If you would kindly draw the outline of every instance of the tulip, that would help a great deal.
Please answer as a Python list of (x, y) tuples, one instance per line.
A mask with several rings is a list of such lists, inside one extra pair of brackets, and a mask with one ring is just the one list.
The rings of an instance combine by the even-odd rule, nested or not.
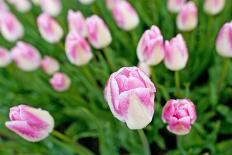
[(65, 74), (60, 72), (56, 72), (58, 73), (55, 73), (51, 79), (49, 80), (51, 81), (49, 81), (53, 88), (55, 90), (59, 92), (65, 91), (66, 90), (70, 87), (71, 81), (69, 77)]
[(31, 8), (31, 4), (29, 0), (8, 0), (8, 2), (15, 6), (16, 10), (20, 11), (18, 12), (24, 12), (22, 13), (28, 12)]
[(7, 49), (0, 47), (0, 67), (4, 67), (8, 65), (8, 63), (9, 65), (11, 61), (11, 57), (10, 54)]
[(50, 15), (51, 16), (55, 16), (59, 15), (62, 9), (62, 4), (60, 0), (40, 0), (40, 5), (43, 11)]
[(163, 37), (158, 27), (154, 26), (152, 26), (150, 30), (146, 30), (144, 34), (142, 36), (139, 42), (137, 49), (137, 55), (140, 61), (145, 63), (149, 65), (156, 65), (160, 63), (164, 58), (164, 44)]
[(176, 100), (169, 100), (164, 107), (162, 113), (162, 120), (166, 123), (168, 124), (167, 129), (171, 132), (177, 135), (185, 135), (189, 133), (191, 129), (191, 125), (196, 121), (197, 116), (195, 108), (195, 106), (190, 100), (186, 99), (180, 99)]
[(60, 41), (63, 35), (63, 29), (61, 27), (52, 17), (45, 13), (41, 14), (37, 19), (37, 22), (39, 30), (39, 31), (41, 35), (47, 42), (52, 43), (56, 43)]
[(219, 32), (218, 36), (217, 37), (216, 43), (216, 47), (218, 54), (224, 57), (232, 57), (232, 21), (228, 23), (225, 23)]
[(171, 39), (170, 43), (169, 41), (166, 41), (165, 44), (165, 56), (164, 60), (165, 66), (169, 69), (173, 71), (177, 71), (182, 69), (186, 66), (188, 58), (188, 48), (187, 50), (186, 44), (181, 34), (178, 34), (175, 38)]
[(168, 10), (173, 13), (178, 13), (182, 8), (186, 2), (186, 0), (168, 0), (167, 5)]
[(94, 2), (96, 0), (79, 0), (80, 3), (85, 4), (90, 4)]
[(29, 44), (24, 42), (17, 42), (16, 46), (12, 49), (11, 53), (13, 61), (15, 61), (16, 65), (21, 69), (25, 71), (33, 71), (37, 69), (39, 67), (41, 58), (39, 51), (36, 48)]
[(221, 12), (223, 9), (225, 5), (225, 0), (205, 0), (204, 5), (204, 10), (207, 14), (211, 15), (215, 15)]
[(59, 70), (60, 66), (57, 60), (49, 56), (45, 56), (41, 61), (40, 65), (44, 72), (48, 74), (49, 75), (51, 75), (55, 73)]
[(95, 15), (94, 15), (86, 19), (87, 33), (88, 39), (94, 48), (100, 49), (106, 47), (111, 43), (112, 39), (110, 32), (108, 28), (104, 22), (99, 16)]
[(91, 49), (87, 41), (78, 34), (74, 32), (70, 32), (67, 37), (66, 39), (65, 48), (66, 54), (71, 63), (76, 65), (78, 66), (86, 64), (93, 58), (93, 53), (92, 55)]
[(133, 29), (138, 26), (139, 22), (139, 18), (136, 11), (135, 10), (131, 5), (129, 2), (123, 0), (117, 3), (116, 3), (112, 10), (113, 17), (116, 22), (117, 25), (124, 30), (128, 31)]
[(23, 27), (16, 17), (11, 13), (6, 11), (5, 12), (1, 12), (0, 25), (0, 30), (2, 34), (3, 37), (8, 41), (13, 42), (20, 38), (24, 35), (24, 31)]
[(25, 105), (21, 105), (10, 108), (10, 112), (9, 115), (10, 121), (5, 122), (5, 125), (7, 128), (28, 141), (32, 142), (36, 142), (40, 141), (44, 139), (53, 131), (54, 125), (54, 120), (52, 116), (45, 110), (35, 108)]
[(105, 98), (114, 116), (121, 121), (127, 124), (128, 128), (133, 129), (141, 129), (147, 126), (151, 122), (154, 112), (154, 102), (155, 94), (156, 90), (154, 85), (147, 75), (137, 67), (124, 67), (119, 70), (111, 75), (105, 88)]
[(139, 68), (145, 73), (149, 76), (151, 75), (151, 73), (150, 66), (147, 64), (143, 62), (139, 62), (138, 67)]
[(115, 5), (122, 0), (106, 0), (106, 5), (109, 10), (112, 10)]
[(69, 31), (73, 31), (79, 34), (83, 37), (87, 36), (86, 35), (86, 28), (85, 19), (81, 12), (80, 11), (74, 12), (73, 10), (69, 10), (68, 13), (68, 19)]
[(192, 30), (197, 26), (198, 22), (198, 13), (197, 8), (195, 4), (196, 3), (189, 1), (191, 2), (186, 3), (182, 8), (177, 17), (177, 26), (179, 30), (184, 31), (190, 31)]
[(5, 2), (3, 1), (5, 0), (0, 0), (0, 15), (2, 11), (3, 12), (10, 10), (9, 9), (9, 8)]

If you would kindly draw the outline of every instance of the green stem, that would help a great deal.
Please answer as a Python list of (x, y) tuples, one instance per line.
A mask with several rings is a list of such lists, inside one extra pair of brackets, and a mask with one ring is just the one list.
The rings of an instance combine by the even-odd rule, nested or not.
[(152, 67), (148, 66), (150, 67), (152, 79), (155, 84), (157, 83), (156, 73), (154, 67)]
[(74, 143), (74, 141), (65, 135), (59, 132), (60, 131), (53, 130), (52, 133), (52, 135), (60, 139), (65, 142), (70, 143)]
[(184, 149), (182, 145), (182, 138), (184, 137), (178, 136), (177, 137), (177, 144), (178, 148), (181, 153), (181, 155), (186, 155), (187, 153)]
[(225, 58), (224, 61), (223, 69), (222, 70), (220, 79), (218, 83), (218, 90), (217, 88), (218, 92), (219, 93), (220, 93), (223, 87), (223, 83), (225, 82), (225, 79), (227, 75), (229, 66), (230, 60), (229, 58)]
[(176, 87), (175, 96), (178, 97), (180, 96), (180, 80), (179, 71), (175, 71), (175, 85)]
[(144, 155), (151, 155), (149, 144), (145, 134), (143, 130), (144, 129), (141, 129), (137, 130), (140, 137), (141, 141), (142, 142), (144, 151)]
[(115, 71), (115, 67), (111, 56), (109, 52), (111, 52), (106, 49), (108, 48), (104, 48), (103, 51), (108, 63), (110, 67), (111, 71)]

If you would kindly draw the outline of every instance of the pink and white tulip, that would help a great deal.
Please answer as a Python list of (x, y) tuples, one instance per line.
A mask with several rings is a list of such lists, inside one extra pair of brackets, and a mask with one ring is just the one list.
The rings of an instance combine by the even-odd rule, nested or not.
[(32, 5), (31, 7), (31, 2), (28, 0), (8, 0), (8, 2), (15, 6), (16, 10), (20, 12), (24, 12), (23, 13), (27, 12), (31, 9)]
[(16, 46), (11, 50), (11, 55), (13, 60), (19, 68), (25, 71), (32, 71), (36, 70), (39, 66), (40, 65), (41, 57), (39, 52), (36, 48), (29, 44), (24, 42), (17, 42)]
[(49, 81), (54, 90), (59, 91), (57, 92), (62, 92), (66, 90), (70, 87), (71, 81), (69, 77), (65, 74), (60, 72), (56, 72), (58, 73), (55, 73), (51, 79), (49, 80), (51, 81)]
[(186, 2), (186, 0), (168, 0), (167, 5), (168, 10), (173, 13), (178, 13), (182, 8)]
[(73, 31), (79, 34), (83, 37), (87, 36), (86, 35), (86, 28), (85, 19), (81, 12), (80, 11), (74, 12), (73, 10), (69, 10), (68, 13), (68, 19), (67, 17), (68, 21), (69, 31)]
[(52, 43), (56, 43), (60, 41), (63, 35), (63, 30), (61, 26), (59, 25), (57, 21), (47, 14), (45, 13), (41, 14), (37, 19), (37, 22), (39, 30), (39, 31), (41, 35), (47, 42)]
[(181, 34), (178, 34), (176, 37), (171, 39), (171, 41), (166, 41), (165, 44), (165, 56), (164, 61), (165, 65), (169, 70), (176, 71), (183, 69), (186, 66), (188, 58), (188, 50), (186, 46), (186, 44)]
[(129, 2), (123, 0), (121, 1), (116, 3), (112, 10), (113, 17), (116, 22), (117, 25), (124, 30), (128, 31), (133, 29), (138, 26), (139, 22), (139, 18), (137, 13), (134, 8), (133, 8)]
[(66, 54), (71, 63), (76, 65), (78, 66), (87, 64), (93, 57), (93, 55), (91, 51), (91, 49), (87, 41), (82, 37), (78, 34), (74, 32), (70, 32), (67, 37), (66, 40), (65, 44), (65, 48)]
[(143, 62), (139, 62), (138, 64), (138, 68), (139, 68), (145, 73), (149, 76), (151, 75), (151, 73), (150, 66), (147, 64)]
[(216, 43), (216, 47), (218, 54), (224, 57), (232, 57), (232, 20), (231, 22), (225, 23), (219, 32), (218, 36), (217, 37)]
[(40, 0), (40, 5), (43, 11), (44, 12), (50, 15), (51, 16), (56, 16), (60, 14), (62, 10), (62, 5), (61, 0)]
[(79, 0), (79, 2), (86, 5), (89, 4), (93, 3), (95, 0)]
[(138, 44), (137, 49), (137, 54), (139, 61), (143, 62), (149, 65), (156, 65), (160, 63), (164, 58), (164, 42), (163, 37), (158, 27), (154, 26), (152, 26), (150, 30), (146, 30), (142, 36)]
[(55, 73), (59, 70), (60, 66), (57, 60), (49, 56), (45, 56), (41, 61), (40, 67), (44, 70), (43, 71), (49, 75), (53, 75)]
[(137, 67), (124, 67), (119, 70), (111, 75), (106, 85), (104, 95), (105, 93), (105, 98), (114, 116), (121, 121), (127, 124), (128, 128), (133, 129), (141, 129), (147, 126), (152, 120), (154, 112), (154, 102), (155, 94), (156, 90), (154, 85), (147, 75)]
[(163, 109), (162, 116), (162, 120), (166, 123), (168, 124), (167, 129), (171, 132), (177, 135), (185, 135), (189, 133), (191, 129), (191, 125), (196, 121), (197, 115), (196, 111), (195, 106), (190, 100), (186, 99), (179, 99), (177, 100), (169, 100), (166, 104)]
[(197, 27), (198, 21), (198, 11), (196, 6), (194, 2), (190, 1), (191, 2), (186, 3), (182, 8), (177, 17), (177, 26), (179, 30), (184, 31), (191, 31), (195, 28)]
[(4, 67), (11, 63), (11, 58), (10, 54), (8, 50), (2, 47), (0, 47), (0, 67)]
[(54, 125), (54, 120), (52, 116), (45, 110), (35, 108), (25, 105), (21, 105), (10, 108), (10, 112), (9, 115), (10, 121), (5, 122), (5, 125), (7, 128), (28, 141), (33, 142), (37, 142), (42, 140), (49, 136), (49, 134), (53, 131)]
[(93, 47), (99, 49), (107, 47), (111, 42), (112, 40), (111, 34), (108, 28), (104, 22), (99, 16), (95, 15), (92, 16), (86, 19), (87, 33), (88, 39)]
[(122, 0), (105, 0), (107, 8), (110, 10), (114, 9), (113, 8), (117, 3), (121, 1)]
[(215, 15), (221, 12), (224, 8), (225, 4), (225, 0), (205, 0), (204, 5), (204, 10), (207, 14), (211, 15)]

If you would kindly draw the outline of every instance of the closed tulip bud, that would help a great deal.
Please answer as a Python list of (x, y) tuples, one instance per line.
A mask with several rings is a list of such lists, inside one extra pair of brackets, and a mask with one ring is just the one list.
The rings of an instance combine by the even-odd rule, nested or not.
[(163, 109), (162, 116), (162, 120), (166, 123), (168, 124), (167, 129), (171, 132), (178, 135), (185, 135), (189, 133), (191, 129), (191, 125), (196, 121), (197, 116), (195, 108), (195, 106), (190, 100), (186, 99), (179, 99), (177, 100), (169, 100), (166, 104)]
[(216, 47), (218, 54), (224, 57), (232, 57), (232, 21), (229, 23), (224, 24), (220, 31), (219, 32), (218, 36), (217, 37), (216, 43)]
[(147, 64), (143, 62), (139, 62), (138, 67), (139, 68), (145, 73), (149, 76), (151, 75), (150, 66)]
[(75, 12), (71, 10), (69, 10), (68, 13), (68, 21), (69, 31), (73, 31), (79, 34), (83, 37), (87, 36), (86, 35), (86, 28), (85, 19), (81, 12), (79, 11)]
[(39, 52), (36, 48), (29, 44), (24, 42), (17, 42), (16, 46), (12, 49), (11, 54), (13, 60), (19, 68), (25, 71), (32, 71), (36, 70), (39, 66), (40, 65), (41, 57)]
[(52, 17), (45, 13), (42, 14), (38, 17), (37, 22), (39, 30), (39, 31), (41, 35), (47, 42), (52, 43), (56, 43), (60, 41), (63, 35), (63, 29), (61, 27)]
[(225, 5), (225, 0), (205, 0), (204, 5), (204, 10), (207, 14), (211, 15), (215, 15), (221, 12), (223, 9)]
[(111, 10), (112, 8), (113, 10), (113, 8), (117, 3), (121, 1), (122, 0), (105, 0), (106, 2), (107, 8)]
[(65, 48), (66, 54), (71, 63), (76, 65), (78, 66), (86, 64), (92, 59), (93, 55), (91, 51), (91, 49), (87, 41), (82, 37), (78, 34), (74, 32), (70, 32), (67, 37), (66, 40), (65, 44)]
[(43, 11), (50, 15), (51, 16), (55, 16), (59, 15), (62, 9), (62, 4), (60, 0), (40, 0), (40, 5)]
[(168, 0), (167, 5), (168, 10), (173, 13), (178, 13), (182, 8), (186, 2), (186, 0)]
[(139, 60), (149, 65), (156, 65), (160, 63), (164, 58), (164, 44), (163, 37), (158, 27), (154, 26), (152, 26), (150, 30), (146, 30), (145, 32), (142, 36), (138, 44), (137, 49), (137, 55)]
[(124, 30), (128, 31), (133, 29), (138, 26), (139, 22), (139, 18), (137, 13), (134, 8), (133, 8), (129, 2), (123, 0), (117, 3), (116, 3), (112, 10), (113, 17), (116, 22), (117, 25)]
[(147, 75), (137, 67), (124, 67), (119, 70), (111, 75), (106, 85), (104, 95), (105, 93), (105, 98), (114, 116), (121, 121), (127, 124), (128, 128), (133, 129), (141, 129), (147, 126), (151, 122), (154, 112), (154, 102), (155, 94), (156, 90), (154, 85)]
[(63, 73), (57, 72), (57, 74), (56, 72), (50, 80), (50, 83), (54, 90), (58, 91), (59, 92), (65, 91), (66, 90), (70, 87), (71, 81), (69, 77), (65, 74)]
[(106, 47), (111, 43), (112, 39), (111, 34), (108, 28), (104, 22), (99, 16), (95, 15), (94, 15), (86, 19), (87, 31), (88, 39), (94, 48), (100, 49)]
[(20, 12), (24, 12), (22, 13), (28, 12), (31, 8), (31, 4), (29, 0), (8, 0), (8, 2), (15, 6), (16, 10)]
[(21, 105), (10, 108), (10, 112), (9, 115), (10, 121), (5, 122), (5, 125), (7, 128), (28, 141), (33, 142), (37, 142), (42, 140), (46, 138), (53, 131), (54, 125), (54, 120), (52, 116), (45, 110), (35, 108), (25, 105)]
[(195, 4), (196, 3), (189, 1), (191, 2), (186, 3), (182, 8), (177, 17), (177, 26), (179, 30), (184, 31), (190, 31), (197, 27), (198, 21), (198, 13), (197, 8)]
[(166, 41), (165, 44), (165, 56), (164, 60), (165, 66), (169, 69), (173, 71), (177, 71), (182, 69), (186, 66), (188, 58), (188, 50), (186, 46), (186, 44), (182, 36), (182, 35), (178, 34), (175, 38), (171, 39), (170, 43), (169, 41)]
[(0, 47), (0, 67), (4, 67), (8, 65), (8, 63), (9, 65), (11, 61), (11, 57), (10, 54), (7, 49)]
[(11, 13), (6, 11), (4, 12), (2, 12), (0, 18), (1, 16), (0, 21), (0, 30), (2, 34), (3, 37), (8, 41), (13, 42), (20, 38), (24, 35), (24, 31), (23, 27), (16, 17)]
[(57, 60), (49, 56), (45, 56), (41, 61), (41, 64), (40, 65), (44, 72), (48, 74), (49, 75), (51, 75), (55, 73), (59, 70), (60, 66)]
[(94, 2), (96, 0), (79, 0), (80, 3), (85, 4), (90, 4)]

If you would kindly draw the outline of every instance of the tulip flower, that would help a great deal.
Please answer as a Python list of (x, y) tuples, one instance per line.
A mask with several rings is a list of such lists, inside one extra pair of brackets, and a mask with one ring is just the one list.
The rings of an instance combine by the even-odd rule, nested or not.
[(117, 25), (124, 30), (128, 31), (133, 29), (138, 26), (139, 22), (139, 18), (137, 13), (134, 8), (133, 8), (129, 2), (123, 0), (121, 1), (116, 3), (112, 10), (113, 17), (116, 22)]
[(7, 11), (3, 11), (5, 12), (1, 12), (0, 21), (0, 30), (2, 34), (3, 37), (8, 41), (13, 42), (20, 38), (24, 35), (24, 31), (23, 27), (16, 17), (11, 13)]
[(11, 50), (11, 55), (14, 62), (15, 60), (16, 65), (21, 69), (25, 71), (32, 71), (36, 70), (39, 66), (40, 65), (41, 57), (39, 52), (36, 48), (29, 44), (24, 42), (17, 42), (16, 46)]
[(59, 92), (65, 91), (66, 90), (70, 87), (71, 81), (69, 77), (65, 74), (60, 72), (58, 72), (54, 74), (53, 77), (49, 80), (51, 81), (49, 81), (54, 90), (58, 91)]
[(73, 31), (79, 34), (83, 37), (87, 36), (86, 35), (86, 28), (85, 19), (81, 12), (80, 11), (74, 12), (73, 10), (69, 10), (68, 13), (68, 19), (67, 17), (68, 21), (69, 31)]
[(122, 122), (126, 122), (128, 128), (133, 129), (141, 129), (147, 126), (151, 122), (154, 112), (154, 99), (156, 90), (154, 85), (147, 75), (137, 67), (124, 67), (119, 70), (111, 75), (105, 88), (105, 93), (104, 93), (106, 101), (107, 101), (113, 115)]
[(186, 44), (181, 34), (179, 34), (174, 38), (170, 40), (172, 41), (166, 41), (165, 44), (165, 56), (164, 60), (165, 66), (169, 69), (173, 71), (177, 71), (182, 69), (186, 66), (188, 58), (188, 50), (186, 46)]
[(177, 135), (185, 135), (189, 133), (191, 129), (191, 125), (196, 121), (197, 116), (195, 108), (195, 106), (190, 100), (186, 99), (179, 99), (177, 100), (169, 100), (166, 104), (163, 109), (162, 116), (162, 120), (166, 123), (168, 124), (167, 129), (171, 132)]
[(28, 141), (33, 142), (37, 142), (42, 140), (46, 138), (53, 131), (54, 125), (54, 120), (52, 116), (45, 110), (35, 108), (25, 105), (21, 105), (10, 108), (10, 112), (9, 115), (10, 121), (5, 122), (5, 125), (7, 128)]
[(121, 1), (122, 0), (104, 0), (106, 1), (106, 5), (109, 10), (112, 10), (113, 8), (117, 3)]
[(31, 4), (29, 0), (8, 0), (8, 2), (15, 6), (16, 10), (20, 12), (24, 12), (22, 13), (28, 12), (31, 8)]
[(207, 14), (211, 15), (215, 15), (221, 12), (224, 8), (225, 4), (225, 0), (205, 0), (204, 5), (204, 10)]
[(216, 43), (216, 47), (218, 54), (224, 57), (232, 57), (232, 20), (231, 22), (225, 23), (219, 32), (218, 36), (217, 37)]
[(143, 62), (139, 62), (138, 64), (138, 68), (139, 68), (145, 73), (149, 76), (151, 75), (150, 66), (147, 64)]
[(149, 65), (156, 65), (160, 63), (164, 58), (164, 44), (163, 37), (158, 27), (154, 26), (152, 26), (150, 30), (146, 30), (142, 36), (139, 42), (137, 49), (137, 55), (139, 60)]
[(93, 47), (99, 49), (107, 47), (111, 42), (112, 40), (111, 34), (108, 28), (104, 22), (99, 16), (95, 15), (92, 16), (86, 19), (87, 31), (88, 40), (89, 40)]
[(61, 0), (40, 0), (40, 4), (41, 8), (43, 11), (51, 16), (55, 16), (59, 15), (62, 9), (62, 5)]
[(8, 5), (6, 4), (4, 0), (0, 0), (0, 15), (1, 13), (2, 12), (10, 10), (9, 9)]
[(41, 61), (41, 64), (40, 65), (44, 72), (48, 74), (49, 75), (51, 75), (55, 73), (59, 70), (60, 66), (57, 60), (49, 56), (45, 56)]
[(167, 5), (168, 10), (173, 13), (178, 13), (182, 8), (186, 2), (186, 0), (168, 0)]
[(63, 29), (61, 27), (52, 17), (45, 13), (41, 14), (37, 19), (37, 23), (39, 30), (39, 31), (41, 35), (47, 42), (52, 43), (56, 43), (60, 41), (63, 35)]
[(66, 54), (71, 63), (76, 65), (78, 66), (86, 64), (92, 59), (93, 55), (91, 51), (91, 49), (87, 41), (82, 37), (78, 34), (74, 32), (70, 32), (67, 37), (66, 40), (65, 44), (65, 48)]
[(4, 67), (8, 65), (8, 63), (9, 65), (11, 61), (11, 57), (10, 54), (7, 49), (6, 49), (2, 47), (0, 47), (0, 67)]
[(184, 31), (190, 31), (197, 27), (198, 21), (198, 13), (197, 8), (194, 2), (190, 1), (191, 2), (186, 3), (182, 8), (177, 17), (177, 26), (179, 30)]
[(96, 0), (79, 0), (80, 3), (85, 4), (90, 4), (94, 2)]

